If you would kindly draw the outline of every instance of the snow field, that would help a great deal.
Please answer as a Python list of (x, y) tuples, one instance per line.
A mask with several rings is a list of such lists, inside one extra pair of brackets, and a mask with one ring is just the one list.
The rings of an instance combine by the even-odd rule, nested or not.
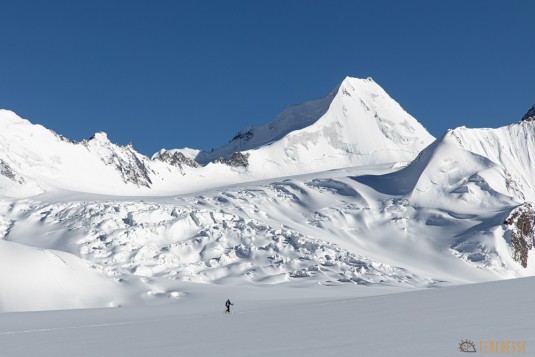
[[(387, 288), (366, 288), (355, 286), (347, 286), (338, 290), (337, 297), (333, 296), (331, 288), (286, 288), (279, 285), (263, 288), (195, 285), (199, 290), (173, 305), (104, 309), (36, 312), (3, 314), (0, 323), (0, 340), (3, 355), (11, 356), (88, 356), (199, 356), (263, 356), (286, 355), (311, 357), (331, 355), (342, 356), (450, 356), (458, 354), (460, 341), (471, 340), (479, 351), (482, 342), (503, 341), (524, 343), (527, 356), (534, 347), (535, 339), (532, 334), (534, 317), (529, 308), (534, 278), (526, 278), (437, 289), (397, 293)], [(230, 297), (236, 309), (232, 315), (224, 315), (223, 302)]]

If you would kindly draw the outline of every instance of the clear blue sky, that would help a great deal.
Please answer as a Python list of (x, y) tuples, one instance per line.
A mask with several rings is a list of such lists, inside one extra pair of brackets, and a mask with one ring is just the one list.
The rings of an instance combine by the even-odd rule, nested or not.
[(535, 101), (535, 1), (368, 1), (290, 1), (148, 1), (119, 0), (63, 1), (8, 1), (0, 0), (0, 108), (13, 110), (21, 116), (75, 140), (87, 138), (97, 131), (106, 131), (113, 142), (125, 144), (131, 141), (140, 152), (151, 155), (161, 148), (191, 147), (208, 150), (226, 143), (239, 130), (249, 125), (263, 125), (288, 105), (327, 95), (345, 76), (372, 77), (396, 100), (436, 136), (453, 127), (498, 127), (519, 120)]

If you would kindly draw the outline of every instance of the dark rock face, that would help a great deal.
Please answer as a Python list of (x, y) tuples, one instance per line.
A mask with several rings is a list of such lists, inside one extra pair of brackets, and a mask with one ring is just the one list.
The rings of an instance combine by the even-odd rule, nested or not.
[(525, 203), (513, 211), (505, 221), (503, 225), (508, 242), (509, 240), (513, 251), (513, 259), (521, 264), (525, 268), (527, 267), (528, 253), (534, 247), (535, 233), (535, 207), (529, 203)]
[(145, 187), (150, 188), (152, 184), (150, 174), (154, 173), (149, 167), (147, 158), (136, 152), (132, 145), (120, 146), (114, 144), (109, 141), (105, 133), (96, 133), (90, 140), (81, 142), (90, 151), (95, 153), (105, 164), (114, 168), (120, 173), (122, 180), (126, 183), (132, 183), (140, 187)]
[(121, 174), (125, 183), (130, 182), (140, 186), (150, 187), (152, 183), (149, 174), (149, 170), (143, 161), (143, 158), (138, 157), (137, 153), (133, 149), (126, 152), (127, 160), (122, 161), (119, 157), (119, 163), (117, 167)]
[(132, 183), (138, 186), (142, 186), (150, 188), (152, 182), (149, 175), (149, 170), (141, 158), (132, 151), (126, 150), (127, 151), (120, 154), (116, 152), (112, 152), (110, 156), (105, 157), (101, 157), (102, 161), (109, 165), (113, 166), (116, 170), (120, 172), (122, 178), (125, 183)]
[(233, 141), (237, 141), (239, 140), (242, 145), (251, 139), (254, 135), (255, 131), (254, 127), (250, 127), (248, 128), (243, 130), (237, 133), (229, 142), (229, 143)]
[(13, 181), (20, 184), (24, 184), (25, 182), (24, 178), (18, 175), (7, 163), (0, 159), (0, 175), (4, 176)]
[(158, 155), (155, 159), (164, 162), (168, 164), (179, 168), (182, 170), (183, 166), (195, 167), (199, 166), (197, 162), (190, 158), (186, 157), (183, 153), (179, 152), (174, 152), (172, 153), (168, 151), (164, 151), (164, 152)]
[(535, 121), (535, 105), (533, 105), (531, 109), (523, 116), (522, 121)]
[(66, 142), (72, 144), (77, 144), (79, 143), (75, 141), (55, 132), (51, 130), (50, 130), (56, 138), (57, 138), (61, 141)]
[(234, 167), (248, 167), (249, 163), (248, 164), (248, 159), (250, 155), (249, 153), (235, 152), (229, 159), (225, 159), (221, 157), (213, 162), (218, 163), (220, 163), (228, 165)]

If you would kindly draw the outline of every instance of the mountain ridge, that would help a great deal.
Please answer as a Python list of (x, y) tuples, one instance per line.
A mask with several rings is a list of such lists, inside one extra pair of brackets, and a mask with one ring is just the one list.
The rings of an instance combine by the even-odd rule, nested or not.
[[(0, 159), (6, 174), (0, 177), (0, 192), (20, 196), (34, 195), (55, 188), (107, 194), (114, 193), (121, 195), (166, 194), (186, 192), (188, 187), (216, 187), (223, 176), (222, 184), (244, 182), (353, 166), (411, 161), (434, 138), (378, 85), (371, 79), (358, 79), (347, 77), (326, 97), (289, 107), (268, 124), (261, 127), (242, 130), (227, 145), (208, 153), (192, 149), (161, 150), (150, 158), (137, 152), (132, 145), (121, 146), (111, 143), (106, 133), (95, 133), (90, 139), (76, 142), (39, 125), (35, 125), (9, 111), (0, 111), (0, 126), (4, 135), (0, 134)], [(21, 178), (17, 180), (8, 180), (8, 176)]]
[(531, 121), (535, 120), (535, 105), (533, 105), (531, 109), (522, 117), (521, 121)]

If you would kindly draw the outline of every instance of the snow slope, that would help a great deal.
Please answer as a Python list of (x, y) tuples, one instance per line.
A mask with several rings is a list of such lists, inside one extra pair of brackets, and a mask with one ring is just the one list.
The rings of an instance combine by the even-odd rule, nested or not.
[(126, 290), (115, 282), (91, 268), (90, 263), (68, 253), (46, 249), (38, 249), (6, 241), (0, 241), (0, 270), (4, 273), (0, 274), (0, 283), (2, 290), (0, 297), (0, 311), (19, 311), (98, 307), (107, 306), (116, 306), (120, 300), (127, 300), (121, 295), (126, 295)]
[(358, 180), (383, 193), (409, 197), (412, 203), (428, 207), (452, 208), (473, 205), (490, 209), (505, 205), (511, 206), (535, 201), (535, 121), (524, 121), (512, 125), (495, 129), (468, 129), (464, 127), (450, 130), (421, 152), (411, 164), (400, 170), (386, 175), (362, 177)]
[[(462, 354), (458, 346), (467, 340), (473, 343), (478, 353), (490, 353), (491, 343), (506, 347), (508, 342), (509, 353), (492, 353), (506, 356), (531, 354), (535, 343), (535, 322), (531, 308), (534, 278), (512, 280), (393, 294), (386, 289), (373, 291), (367, 288), (338, 291), (338, 296), (331, 295), (323, 289), (308, 289), (213, 287), (207, 292), (201, 285), (196, 293), (182, 298), (179, 303), (167, 306), (3, 314), (0, 320), (0, 342), (3, 356), (103, 357), (122, 356), (207, 356), (340, 356), (451, 356)], [(229, 297), (234, 302), (235, 314), (223, 315), (223, 302)]]
[(485, 157), (502, 167), (504, 171), (507, 188), (509, 192), (522, 201), (535, 201), (535, 121), (524, 120), (519, 123), (495, 129), (468, 129), (463, 127), (453, 130), (448, 134), (457, 141), (459, 146), (469, 151)]
[(419, 155), (411, 164), (399, 171), (377, 177), (373, 176), (360, 178), (360, 181), (369, 185), (380, 192), (396, 195), (403, 195), (409, 197), (412, 203), (429, 207), (460, 207), (464, 206), (495, 207), (501, 205), (515, 205), (514, 192), (509, 192), (506, 183), (507, 173), (501, 165), (497, 164), (486, 157), (464, 149), (456, 139), (455, 130), (447, 133), (424, 150)]

